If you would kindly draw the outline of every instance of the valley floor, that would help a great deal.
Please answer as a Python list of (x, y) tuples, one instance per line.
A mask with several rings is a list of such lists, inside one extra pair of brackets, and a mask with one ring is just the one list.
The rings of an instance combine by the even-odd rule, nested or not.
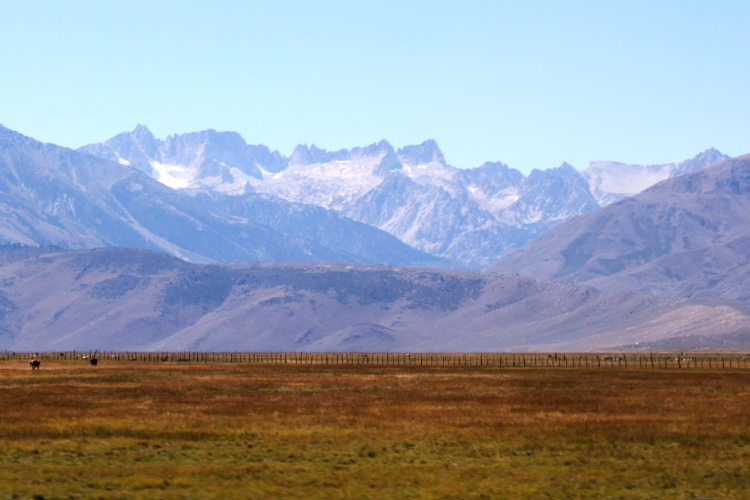
[(33, 371), (21, 360), (0, 360), (0, 492), (3, 498), (282, 498), (747, 498), (750, 494), (750, 370), (638, 368), (614, 369), (589, 367), (531, 368), (464, 366), (286, 364), (101, 362), (96, 368), (78, 361), (44, 361), (40, 370)]

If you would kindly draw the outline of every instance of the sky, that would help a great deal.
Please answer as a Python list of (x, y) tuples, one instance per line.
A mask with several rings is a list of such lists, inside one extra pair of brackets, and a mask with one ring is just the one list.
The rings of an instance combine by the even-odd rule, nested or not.
[(500, 161), (524, 172), (555, 167), (565, 161), (582, 170), (597, 159), (654, 165), (682, 161), (712, 146), (731, 156), (750, 153), (750, 38), (747, 34), (750, 1), (613, 1), (470, 1), (351, 0), (331, 1), (158, 1), (3, 0), (0, 44), (0, 124), (37, 139), (73, 148), (104, 140), (143, 123), (158, 137), (207, 129), (238, 132), (251, 144), (264, 144), (288, 156), (298, 143), (313, 144), (328, 150), (363, 146), (386, 139), (396, 148), (434, 138), (449, 164), (463, 168), (476, 167), (487, 161)]

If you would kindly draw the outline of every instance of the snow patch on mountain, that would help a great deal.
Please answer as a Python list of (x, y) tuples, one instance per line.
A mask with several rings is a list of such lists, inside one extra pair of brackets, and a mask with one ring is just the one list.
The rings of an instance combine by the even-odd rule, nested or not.
[(252, 179), (251, 184), (256, 191), (273, 194), (289, 201), (315, 205), (339, 211), (343, 210), (347, 205), (382, 183), (383, 175), (378, 168), (385, 154), (369, 157), (361, 157), (356, 160), (348, 159), (334, 160), (322, 163), (304, 164), (291, 164), (286, 169), (271, 176), (264, 175), (262, 181)]
[(479, 205), (482, 209), (493, 213), (500, 212), (510, 207), (520, 199), (521, 195), (519, 189), (514, 187), (515, 188), (508, 188), (502, 191), (489, 195), (475, 188), (471, 191), (472, 197)]
[(163, 184), (174, 189), (180, 189), (190, 187), (195, 187), (195, 182), (196, 174), (194, 170), (181, 165), (167, 165), (153, 160), (149, 162), (155, 173), (154, 178)]
[(450, 167), (438, 162), (430, 162), (430, 163), (411, 165), (404, 164), (403, 172), (414, 182), (421, 185), (440, 187), (455, 197), (462, 197), (470, 194), (465, 186), (460, 182), (458, 168)]
[(589, 182), (590, 188), (598, 203), (602, 206), (639, 193), (649, 187), (670, 177), (676, 167), (676, 164), (660, 165), (632, 165), (616, 162), (600, 161), (591, 163), (588, 169), (583, 172), (584, 178)]
[(654, 165), (646, 165), (630, 164), (608, 161), (602, 161), (592, 162), (582, 174), (589, 184), (592, 193), (599, 204), (604, 206), (622, 199), (639, 193), (650, 187), (671, 177), (688, 173), (708, 167), (729, 158), (712, 148), (699, 154), (694, 158), (677, 163)]

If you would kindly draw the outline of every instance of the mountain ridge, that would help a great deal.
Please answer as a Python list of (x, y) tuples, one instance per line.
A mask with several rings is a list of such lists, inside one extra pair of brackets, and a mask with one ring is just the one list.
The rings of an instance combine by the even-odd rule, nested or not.
[(605, 350), (616, 346), (703, 339), (701, 348), (716, 346), (731, 336), (745, 346), (750, 345), (750, 307), (736, 302), (662, 298), (640, 292), (626, 291), (609, 294), (587, 285), (550, 283), (524, 277), (512, 277), (475, 272), (345, 264), (293, 263), (244, 263), (199, 265), (142, 249), (109, 248), (72, 251), (44, 248), (0, 248), (0, 349), (19, 351), (52, 350), (192, 351), (233, 351), (496, 352)]
[[(309, 207), (254, 193), (232, 198), (236, 206), (254, 202), (263, 209), (257, 214), (242, 212), (242, 216), (226, 213), (225, 204), (207, 199), (201, 200), (158, 182), (141, 170), (125, 164), (130, 161), (121, 158), (116, 162), (51, 144), (45, 144), (3, 127), (0, 132), (0, 240), (31, 245), (57, 245), (68, 248), (89, 248), (105, 246), (136, 247), (162, 251), (195, 262), (279, 260), (290, 261), (343, 261), (424, 266), (448, 265), (452, 263), (419, 252), (380, 230), (318, 207)], [(147, 130), (143, 127), (135, 131), (142, 137), (148, 137)], [(328, 236), (325, 240), (318, 237), (322, 232)]]
[[(171, 136), (159, 146), (161, 152), (146, 163), (139, 159), (142, 169), (178, 189), (218, 192), (228, 196), (239, 196), (249, 192), (264, 192), (292, 202), (321, 206), (386, 231), (411, 246), (436, 256), (459, 262), (471, 269), (482, 269), (563, 221), (594, 210), (607, 203), (633, 194), (635, 190), (667, 177), (700, 168), (725, 157), (713, 148), (682, 162), (653, 166), (628, 165), (611, 162), (594, 162), (582, 173), (566, 163), (554, 169), (532, 170), (528, 177), (500, 162), (488, 162), (474, 169), (456, 169), (447, 163), (437, 143), (431, 139), (415, 146), (405, 146), (396, 150), (385, 139), (367, 146), (329, 152), (316, 146), (298, 145), (288, 158), (263, 146), (249, 146), (243, 141), (234, 141), (235, 157), (243, 157), (251, 147), (265, 148), (266, 156), (252, 155), (252, 170), (246, 163), (233, 165), (226, 154), (220, 162), (218, 153), (206, 156), (204, 144), (199, 139), (205, 132)], [(120, 143), (125, 138), (134, 143), (144, 132), (138, 129), (102, 143), (84, 146), (81, 150), (109, 158), (124, 158), (134, 146)], [(167, 154), (164, 144), (186, 144), (195, 140), (181, 152), (173, 150)], [(638, 182), (613, 172), (624, 167)], [(468, 246), (469, 241), (482, 243)]]
[(750, 262), (747, 257), (750, 252), (750, 154), (726, 160), (707, 168), (665, 180), (638, 194), (561, 224), (525, 247), (505, 257), (488, 270), (494, 272), (515, 275), (523, 275), (560, 282), (584, 282), (608, 290), (638, 289), (664, 296), (722, 298), (744, 301), (750, 300)]

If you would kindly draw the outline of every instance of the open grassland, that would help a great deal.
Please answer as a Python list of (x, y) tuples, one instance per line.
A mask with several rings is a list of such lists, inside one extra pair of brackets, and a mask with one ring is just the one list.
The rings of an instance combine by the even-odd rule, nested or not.
[(472, 366), (395, 366), (217, 363), (134, 363), (101, 361), (97, 367), (71, 361), (45, 361), (37, 372), (20, 361), (1, 361), (0, 372), (0, 498), (347, 498), (749, 498), (750, 494), (750, 374), (747, 370), (572, 368), (527, 368)]

